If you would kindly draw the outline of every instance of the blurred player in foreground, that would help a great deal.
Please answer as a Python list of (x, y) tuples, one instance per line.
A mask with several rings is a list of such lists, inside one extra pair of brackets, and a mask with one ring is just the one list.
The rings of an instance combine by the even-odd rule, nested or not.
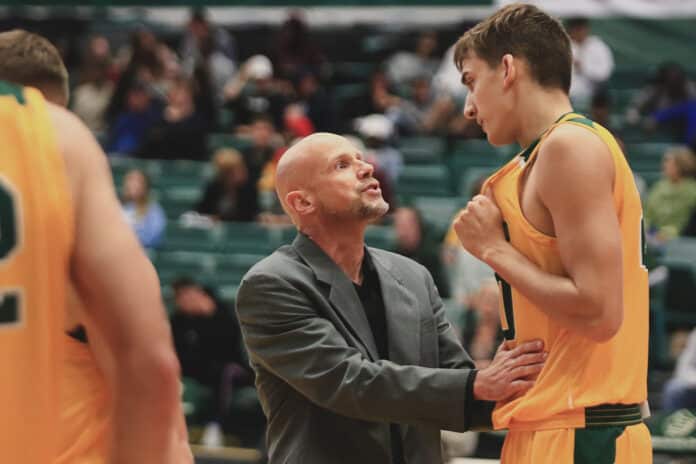
[[(0, 83), (0, 136), (5, 152), (0, 164), (0, 243), (0, 282), (3, 286), (0, 339), (3, 354), (8, 353), (6, 379), (0, 387), (3, 416), (0, 455), (9, 462), (35, 463), (130, 462), (166, 463), (191, 462), (178, 396), (178, 368), (160, 298), (156, 275), (124, 220), (112, 187), (109, 170), (104, 155), (87, 129), (70, 112), (44, 102), (37, 91), (4, 82)], [(39, 88), (50, 101), (62, 106), (68, 101), (67, 73), (55, 48), (40, 37), (20, 30), (0, 34), (0, 78)]]

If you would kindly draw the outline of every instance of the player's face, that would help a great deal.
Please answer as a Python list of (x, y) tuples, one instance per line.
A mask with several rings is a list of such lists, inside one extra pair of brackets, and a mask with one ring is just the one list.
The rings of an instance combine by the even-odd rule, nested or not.
[(345, 140), (318, 157), (319, 168), (311, 189), (318, 207), (318, 212), (330, 218), (365, 220), (371, 220), (379, 218), (387, 212), (389, 207), (383, 198), (379, 183), (373, 176), (374, 167), (364, 160), (361, 153), (349, 142)]
[(462, 62), (462, 82), (469, 89), (464, 109), (464, 113), (467, 118), (477, 121), (486, 135), (489, 142), (494, 145), (506, 145), (514, 142), (515, 138), (509, 125), (511, 119), (512, 101), (509, 90), (505, 84), (506, 68), (501, 64), (493, 68), (486, 62), (471, 52)]

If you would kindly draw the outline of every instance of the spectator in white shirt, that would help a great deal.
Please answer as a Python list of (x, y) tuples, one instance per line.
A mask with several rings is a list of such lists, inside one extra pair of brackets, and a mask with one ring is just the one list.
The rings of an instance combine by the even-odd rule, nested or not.
[(590, 25), (587, 18), (571, 18), (566, 23), (566, 27), (571, 40), (573, 63), (570, 96), (574, 103), (579, 105), (588, 104), (597, 87), (608, 80), (614, 68), (614, 61), (612, 52), (608, 45), (598, 36), (590, 35)]

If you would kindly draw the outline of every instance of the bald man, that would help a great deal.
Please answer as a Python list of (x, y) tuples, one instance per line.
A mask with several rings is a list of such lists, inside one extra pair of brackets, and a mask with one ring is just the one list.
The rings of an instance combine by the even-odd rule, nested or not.
[(252, 268), (243, 280), (237, 298), (237, 310), (268, 426), (267, 438), (271, 464), (432, 464), (442, 462), (440, 451), (440, 429), (459, 431), (489, 426), (493, 402), (519, 395), (531, 387), (545, 357), (539, 342), (530, 342), (513, 349), (503, 345), (489, 368), (477, 371), (445, 317), (442, 303), (428, 270), (415, 262), (390, 252), (364, 247), (364, 232), (369, 223), (385, 214), (389, 208), (373, 175), (373, 168), (349, 141), (336, 135), (319, 133), (301, 140), (281, 158), (277, 171), (277, 194), (300, 233), (291, 245), (282, 247)]

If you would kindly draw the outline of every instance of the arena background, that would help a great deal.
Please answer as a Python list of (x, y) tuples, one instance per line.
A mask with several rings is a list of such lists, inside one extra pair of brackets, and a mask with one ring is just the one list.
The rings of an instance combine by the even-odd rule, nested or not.
[[(368, 244), (409, 254), (424, 262), (449, 290), (441, 289), (452, 321), (466, 338), (476, 333), (476, 313), (458, 298), (456, 262), (446, 236), (452, 216), (467, 200), (477, 180), (513, 155), (516, 147), (491, 148), (475, 129), (456, 121), (465, 91), (434, 78), (446, 63), (445, 53), (461, 33), (499, 7), (499, 2), (476, 0), (442, 1), (307, 1), (291, 5), (282, 1), (247, 1), (227, 2), (95, 2), (79, 6), (57, 3), (29, 6), (13, 1), (0, 6), (0, 31), (20, 27), (46, 36), (61, 50), (69, 70), (74, 96), (81, 85), (93, 83), (91, 71), (100, 70), (111, 91), (101, 94), (103, 123), (93, 127), (109, 156), (116, 187), (122, 192), (125, 175), (135, 168), (147, 174), (152, 188), (150, 201), (158, 202), (166, 218), (166, 229), (159, 239), (145, 244), (158, 271), (167, 308), (175, 315), (177, 304), (172, 283), (188, 277), (216, 296), (222, 309), (231, 313), (238, 283), (250, 266), (295, 235), (282, 217), (272, 190), (272, 163), (291, 140), (321, 127), (358, 137), (375, 156), (399, 156), (397, 171), (386, 173), (391, 185), (393, 211), (401, 207), (416, 212), (414, 222), (394, 215), (368, 230)], [(670, 62), (683, 69), (685, 93), (674, 103), (696, 99), (696, 0), (672, 1), (643, 0), (575, 1), (546, 0), (534, 2), (561, 18), (588, 17), (591, 31), (609, 46), (615, 63), (610, 75), (587, 96), (574, 101), (581, 111), (605, 116), (608, 127), (622, 140), (629, 163), (642, 183), (645, 202), (663, 177), (662, 156), (672, 146), (694, 143), (695, 111), (673, 124), (658, 124), (652, 112), (640, 106), (646, 93), (659, 84), (659, 70)], [(653, 416), (650, 420), (657, 462), (689, 462), (696, 453), (696, 416), (687, 410), (669, 415), (662, 413), (662, 391), (696, 321), (696, 238), (656, 232), (650, 243), (651, 297), (650, 375), (648, 381)], [(212, 401), (210, 388), (192, 378), (185, 378), (183, 399), (198, 462), (263, 462), (263, 423), (253, 387), (243, 373), (224, 406), (226, 414), (214, 440), (202, 440), (210, 424), (201, 418)], [(188, 154), (179, 147), (170, 155), (166, 136), (152, 134), (153, 126), (144, 127), (138, 144), (121, 143), (118, 120), (141, 90), (148, 92), (146, 104), (171, 104), (168, 86), (181, 75), (190, 80), (195, 111), (204, 113), (205, 123), (192, 133), (201, 143)], [(217, 220), (214, 213), (195, 213), (207, 184), (215, 175), (214, 154), (233, 147), (246, 163), (246, 181), (254, 180), (257, 207), (251, 216)], [(250, 57), (265, 55), (272, 64), (273, 89), (280, 97), (264, 126), (229, 99), (224, 90)], [(223, 30), (232, 41), (227, 57), (231, 66), (219, 71), (184, 46), (193, 11), (201, 13), (211, 30)], [(454, 463), (495, 462), (502, 436), (494, 433), (479, 435), (473, 446), (465, 439), (464, 450)], [(452, 112), (440, 127), (406, 123), (410, 103), (427, 113), (427, 103), (440, 98), (448, 99)], [(425, 33), (435, 39), (428, 55), (414, 62), (433, 66), (398, 82), (398, 70), (413, 71), (413, 62), (404, 57), (403, 69), (394, 64), (396, 53), (413, 53)], [(300, 46), (305, 48), (292, 63), (283, 62), (282, 53), (294, 53), (285, 41), (290, 16), (302, 24)], [(134, 43), (146, 36), (155, 46), (157, 63), (135, 63)], [(401, 228), (420, 227), (416, 248), (409, 246)], [(266, 61), (255, 58), (253, 74), (266, 78)], [(201, 63), (209, 67), (207, 83), (195, 73)], [(261, 153), (266, 157), (257, 167), (250, 158)], [(125, 85), (124, 75), (145, 73)], [(226, 79), (216, 88), (213, 80), (218, 74)], [(431, 92), (421, 102), (417, 92)], [(393, 65), (397, 79), (388, 73)]]

